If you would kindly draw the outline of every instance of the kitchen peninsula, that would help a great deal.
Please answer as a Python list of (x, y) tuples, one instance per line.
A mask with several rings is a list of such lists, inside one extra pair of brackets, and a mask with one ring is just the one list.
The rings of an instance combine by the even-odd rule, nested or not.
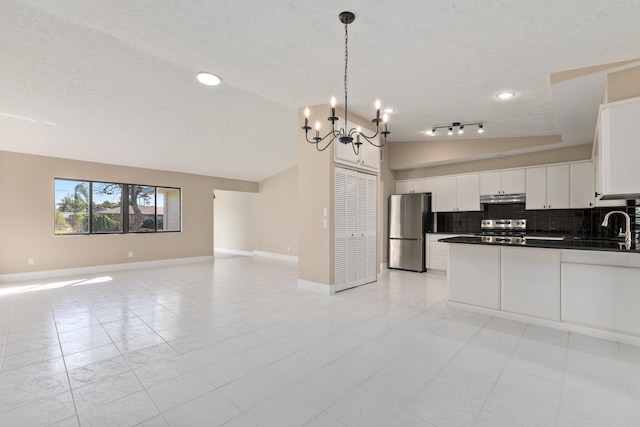
[(628, 250), (624, 241), (590, 240), (567, 238), (561, 240), (525, 239), (517, 244), (500, 244), (483, 242), (482, 237), (453, 237), (439, 240), (449, 244), (448, 287), (448, 299), (451, 306), (483, 312), (489, 314), (626, 342), (640, 343), (640, 311), (637, 306), (640, 299), (640, 246), (634, 242)]

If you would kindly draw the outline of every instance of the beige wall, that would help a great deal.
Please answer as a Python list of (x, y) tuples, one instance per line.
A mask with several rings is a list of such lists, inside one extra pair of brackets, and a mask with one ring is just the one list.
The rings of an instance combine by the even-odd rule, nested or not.
[(607, 77), (607, 103), (640, 96), (640, 67), (636, 67), (610, 73)]
[(255, 249), (259, 251), (294, 256), (298, 256), (298, 166), (296, 165), (269, 178), (259, 183), (259, 193), (255, 195), (254, 201)]
[(560, 136), (544, 136), (540, 137), (503, 138), (489, 139), (432, 140), (424, 141), (403, 141), (391, 142), (389, 152), (391, 170), (412, 169), (440, 163), (454, 163), (467, 161), (483, 156), (490, 156), (496, 153), (505, 153), (511, 151), (521, 150), (554, 144), (562, 143)]
[(378, 248), (377, 252), (378, 258), (378, 269), (380, 263), (388, 263), (388, 197), (395, 193), (395, 177), (393, 171), (389, 168), (388, 151), (388, 145), (382, 148), (383, 153), (380, 170), (378, 192), (378, 228), (377, 232), (378, 240)]
[(257, 194), (253, 193), (220, 190), (216, 190), (214, 202), (214, 248), (250, 252), (254, 250), (256, 242), (254, 228), (254, 205)]
[(423, 168), (419, 168), (395, 171), (395, 176), (396, 180), (416, 179), (430, 177), (468, 173), (493, 170), (539, 165), (573, 161), (587, 160), (591, 159), (592, 149), (592, 143), (564, 148), (510, 156), (497, 157), (488, 159)]
[[(255, 192), (258, 188), (257, 183), (146, 169), (135, 168), (0, 151), (0, 198), (4, 205), (0, 212), (0, 231), (2, 242), (0, 246), (0, 274), (7, 274), (144, 261), (213, 255), (213, 188)], [(182, 188), (182, 233), (169, 233), (72, 236), (54, 236), (54, 181), (55, 177), (110, 181), (165, 186), (176, 186)], [(27, 265), (28, 258), (34, 259), (34, 265)], [(134, 258), (127, 257), (129, 250), (134, 252)]]
[[(333, 184), (332, 151), (331, 147), (322, 152), (318, 152), (314, 145), (306, 142), (304, 131), (300, 128), (298, 136), (298, 151), (299, 155), (298, 172), (298, 279), (322, 284), (331, 285), (333, 276), (332, 220), (328, 217), (327, 228), (323, 228), (323, 209), (327, 208), (329, 213), (333, 212), (333, 201), (332, 192)], [(327, 117), (327, 105), (311, 106), (311, 117)], [(304, 123), (304, 108), (300, 108), (298, 116), (298, 123)], [(324, 121), (325, 133), (327, 128)]]

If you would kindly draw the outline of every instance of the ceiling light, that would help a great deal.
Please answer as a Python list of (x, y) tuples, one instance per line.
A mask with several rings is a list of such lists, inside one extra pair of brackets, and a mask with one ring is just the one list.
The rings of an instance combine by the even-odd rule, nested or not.
[(217, 76), (211, 73), (205, 72), (199, 72), (196, 77), (199, 82), (205, 85), (210, 86), (216, 86), (220, 84), (221, 83), (221, 79)]
[(464, 125), (460, 125), (460, 126), (457, 133), (459, 134), (463, 134), (464, 132)]
[(512, 91), (503, 91), (499, 93), (498, 92), (497, 97), (502, 100), (507, 100), (512, 98), (515, 97), (516, 93)]
[(451, 127), (448, 128), (448, 132), (447, 134), (449, 135), (453, 135), (453, 128)]
[(484, 133), (483, 124), (479, 124), (478, 127), (477, 133)]
[(390, 114), (394, 113), (394, 109), (389, 107), (388, 107), (384, 109), (384, 112)]
[[(316, 131), (315, 136), (310, 140), (308, 136), (309, 130), (313, 129), (309, 125), (310, 112), (308, 108), (305, 109), (305, 121), (302, 129), (305, 130), (305, 137), (308, 143), (315, 144), (317, 151), (323, 151), (336, 139), (343, 144), (351, 144), (355, 154), (359, 154), (359, 148), (362, 143), (360, 137), (364, 138), (370, 144), (377, 147), (385, 146), (387, 135), (391, 133), (387, 129), (388, 112), (385, 108), (385, 114), (380, 119), (380, 111), (381, 105), (379, 100), (375, 101), (376, 116), (372, 121), (376, 127), (375, 134), (371, 135), (365, 135), (360, 128), (355, 128), (347, 129), (348, 117), (347, 103), (348, 99), (347, 82), (348, 58), (348, 25), (352, 23), (355, 19), (355, 13), (345, 11), (339, 14), (339, 21), (344, 24), (345, 32), (345, 56), (344, 79), (344, 117), (345, 127), (336, 130), (335, 123), (338, 119), (335, 109), (336, 102), (335, 97), (331, 99), (330, 117), (327, 118), (331, 123), (331, 129), (325, 136), (321, 137), (319, 133), (319, 126), (316, 126)], [(379, 144), (372, 140), (380, 133), (383, 138), (383, 142)], [(327, 143), (321, 148), (319, 143), (329, 137), (331, 137)], [(383, 130), (379, 131), (381, 121), (383, 124)], [(356, 137), (354, 141), (354, 134)]]

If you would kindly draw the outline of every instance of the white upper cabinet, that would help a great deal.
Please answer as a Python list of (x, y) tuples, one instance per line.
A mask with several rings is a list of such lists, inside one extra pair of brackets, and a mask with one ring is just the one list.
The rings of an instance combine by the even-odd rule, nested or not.
[(434, 185), (433, 182), (434, 180), (430, 178), (423, 179), (402, 181), (396, 181), (396, 194), (419, 193), (432, 193)]
[(601, 199), (631, 199), (640, 197), (640, 181), (638, 172), (638, 160), (640, 156), (640, 128), (637, 123), (640, 116), (640, 97), (625, 100), (601, 105), (597, 160), (598, 162), (598, 177), (597, 190)]
[(594, 170), (592, 162), (582, 162), (580, 163), (572, 163), (570, 166), (571, 181), (570, 200), (570, 204), (571, 208), (589, 208), (594, 206)]
[(432, 193), (434, 184), (433, 183), (433, 179), (420, 179), (418, 180), (414, 180), (413, 183), (413, 192), (418, 193)]
[[(336, 163), (343, 164), (373, 171), (378, 171), (380, 168), (380, 148), (376, 147), (365, 140), (361, 139), (362, 143), (359, 148), (357, 155), (351, 143), (347, 144), (342, 144), (337, 139), (333, 141), (334, 149), (334, 160)], [(339, 119), (336, 123), (337, 130), (344, 125), (344, 119)], [(357, 126), (352, 123), (348, 122), (347, 130)], [(379, 137), (372, 139), (373, 143), (380, 144)], [(372, 134), (373, 132), (364, 129), (363, 132)]]
[(525, 169), (515, 169), (513, 170), (486, 172), (480, 174), (480, 194), (483, 195), (510, 194), (523, 193), (525, 192)]
[(526, 209), (565, 209), (570, 207), (570, 168), (569, 164), (556, 165), (528, 168), (526, 170)]
[(480, 210), (479, 195), (479, 174), (468, 174), (470, 175), (453, 176), (436, 178), (434, 187), (435, 201), (435, 211), (440, 212), (467, 211), (475, 211)]
[(456, 193), (457, 211), (480, 211), (480, 203), (479, 199), (480, 195), (479, 178), (479, 174), (472, 174), (468, 175), (457, 176), (456, 189)]
[(435, 211), (440, 212), (449, 212), (457, 210), (457, 201), (456, 180), (456, 176), (451, 176), (447, 177), (435, 178)]

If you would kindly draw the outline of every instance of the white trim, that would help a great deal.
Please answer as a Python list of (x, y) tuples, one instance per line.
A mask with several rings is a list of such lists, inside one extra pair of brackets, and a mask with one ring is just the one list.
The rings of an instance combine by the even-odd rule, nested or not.
[(6, 283), (39, 279), (97, 273), (101, 272), (129, 270), (181, 264), (205, 262), (214, 262), (214, 256), (200, 256), (198, 257), (179, 258), (116, 264), (111, 264), (95, 266), (48, 270), (32, 272), (8, 274), (0, 274), (0, 283)]
[(232, 249), (220, 248), (214, 248), (214, 252), (218, 252), (231, 254), (247, 256), (252, 256), (254, 255), (253, 251), (245, 251)]
[(381, 271), (384, 270), (388, 269), (388, 263), (380, 263), (380, 269)]
[(367, 278), (361, 279), (356, 281), (338, 285), (331, 285), (332, 287), (333, 293), (352, 288), (372, 283), (376, 283), (377, 277), (369, 277)]
[(328, 285), (316, 282), (301, 279), (297, 279), (297, 288), (301, 290), (305, 290), (325, 295), (330, 295), (335, 293), (335, 290), (332, 289), (334, 285)]
[(294, 262), (298, 263), (298, 257), (296, 256), (280, 254), (276, 253), (266, 252), (254, 250), (253, 253), (254, 255), (259, 256), (265, 257), (282, 260)]
[(493, 309), (470, 305), (451, 301), (447, 301), (447, 306), (464, 310), (476, 312), (493, 316), (547, 327), (558, 330), (578, 333), (599, 338), (611, 340), (634, 345), (640, 345), (640, 336), (633, 335), (590, 327), (571, 323), (555, 321)]

